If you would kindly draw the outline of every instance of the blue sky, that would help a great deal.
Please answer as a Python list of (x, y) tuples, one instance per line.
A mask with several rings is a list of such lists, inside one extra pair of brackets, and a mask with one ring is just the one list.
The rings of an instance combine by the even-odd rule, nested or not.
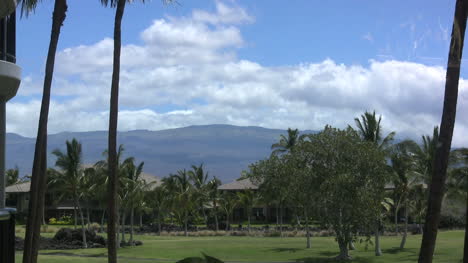
[[(455, 0), (411, 1), (321, 1), (299, 0), (290, 3), (274, 0), (241, 1), (227, 0), (211, 0), (189, 1), (179, 0), (178, 4), (164, 5), (159, 1), (148, 2), (143, 5), (137, 1), (127, 7), (123, 23), (123, 69), (120, 130), (143, 129), (155, 130), (197, 124), (223, 123), (281, 128), (319, 129), (326, 124), (344, 127), (363, 111), (375, 109), (384, 116), (384, 128), (397, 131), (403, 136), (416, 138), (432, 129), (440, 120), (444, 79), (444, 69), (447, 58)], [(59, 42), (51, 112), (50, 132), (100, 130), (106, 129), (107, 104), (110, 81), (114, 9), (102, 7), (99, 1), (69, 1), (69, 9)], [(22, 65), (24, 80), (18, 96), (10, 102), (8, 131), (33, 137), (36, 123), (45, 58), (49, 39), (53, 1), (45, 1), (34, 13), (19, 20), (17, 46), (18, 64)], [(460, 145), (468, 142), (462, 135), (468, 128), (468, 121), (459, 113), (454, 142)], [(468, 92), (462, 79), (459, 110), (467, 109)], [(463, 67), (462, 78), (468, 73)]]

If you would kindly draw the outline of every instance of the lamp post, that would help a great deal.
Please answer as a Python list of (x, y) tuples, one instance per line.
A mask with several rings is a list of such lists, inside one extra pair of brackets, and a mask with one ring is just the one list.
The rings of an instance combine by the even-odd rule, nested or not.
[(15, 96), (21, 80), (21, 68), (16, 65), (16, 16), (15, 14), (16, 0), (0, 0), (0, 263), (15, 263), (15, 218), (16, 210), (12, 208), (7, 208), (5, 201), (6, 197), (5, 188), (6, 184), (5, 171), (5, 146), (6, 124), (6, 102)]

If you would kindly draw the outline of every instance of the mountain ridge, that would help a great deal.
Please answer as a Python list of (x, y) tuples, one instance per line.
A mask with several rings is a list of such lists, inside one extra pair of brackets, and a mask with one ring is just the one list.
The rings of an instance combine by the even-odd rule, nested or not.
[[(193, 125), (185, 127), (154, 131), (146, 130), (135, 130), (118, 132), (118, 143), (124, 145), (124, 158), (131, 156), (135, 157), (137, 162), (145, 161), (144, 171), (149, 174), (163, 177), (175, 172), (180, 169), (190, 169), (190, 165), (197, 165), (203, 163), (210, 175), (218, 177), (225, 183), (237, 179), (242, 171), (248, 168), (249, 164), (261, 159), (267, 158), (271, 151), (271, 145), (279, 140), (281, 134), (286, 134), (287, 130), (272, 129), (256, 126), (239, 126), (223, 124), (212, 124), (208, 125)], [(75, 138), (81, 142), (83, 147), (83, 163), (92, 164), (104, 158), (102, 154), (107, 147), (107, 131), (66, 132), (48, 134), (48, 167), (53, 166), (56, 158), (50, 153), (55, 149), (65, 150), (65, 141)], [(35, 138), (27, 137), (13, 133), (6, 133), (6, 168), (12, 168), (18, 166), (22, 176), (31, 173), (32, 164), (35, 142)], [(314, 132), (306, 129), (303, 133)]]

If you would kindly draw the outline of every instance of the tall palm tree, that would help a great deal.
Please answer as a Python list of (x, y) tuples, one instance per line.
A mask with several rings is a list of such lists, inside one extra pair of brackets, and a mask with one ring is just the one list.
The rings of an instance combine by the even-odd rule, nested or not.
[(129, 244), (133, 246), (134, 224), (134, 218), (135, 208), (143, 197), (143, 191), (147, 188), (144, 180), (141, 179), (141, 175), (143, 170), (144, 162), (142, 162), (136, 166), (134, 162), (135, 161), (133, 157), (126, 159), (123, 164), (125, 177), (128, 179), (128, 183), (126, 191), (129, 193), (128, 197), (130, 213), (130, 235)]
[(61, 188), (61, 192), (65, 195), (69, 195), (73, 200), (75, 207), (77, 207), (80, 215), (82, 228), (83, 247), (87, 248), (86, 236), (83, 213), (80, 203), (84, 186), (84, 173), (82, 167), (82, 148), (80, 143), (76, 139), (72, 139), (72, 141), (66, 141), (66, 152), (62, 152), (61, 150), (57, 149), (52, 152), (57, 158), (55, 165), (60, 169), (57, 173), (56, 184)]
[(226, 229), (224, 230), (229, 231), (230, 229), (230, 217), (237, 206), (238, 204), (238, 200), (236, 195), (230, 192), (224, 192), (221, 197), (220, 202), (220, 206), (224, 211), (226, 215)]
[(293, 150), (297, 143), (299, 139), (299, 133), (298, 129), (294, 129), (288, 128), (287, 133), (287, 138), (284, 134), (280, 135), (280, 139), (278, 143), (276, 143), (271, 146), (272, 152), (275, 155), (285, 153)]
[(161, 235), (162, 228), (161, 225), (163, 218), (163, 214), (169, 207), (169, 194), (170, 194), (166, 188), (165, 185), (161, 185), (148, 192), (147, 197), (150, 206), (156, 214), (157, 221), (158, 227), (158, 234)]
[[(382, 133), (381, 123), (382, 115), (377, 119), (375, 111), (371, 113), (367, 111), (362, 115), (361, 114), (361, 119), (355, 117), (355, 123), (357, 127), (359, 134), (364, 141), (375, 143), (377, 147), (383, 151), (388, 151), (390, 142), (394, 139), (395, 132), (391, 132), (383, 138)], [(381, 218), (379, 217), (377, 221), (375, 233), (375, 256), (381, 256), (382, 254), (379, 240), (380, 236), (380, 232)]]
[(393, 181), (394, 183), (394, 207), (395, 207), (394, 211), (396, 232), (398, 232), (398, 213), (401, 206), (404, 206), (405, 218), (405, 222), (404, 233), (400, 245), (400, 249), (403, 249), (406, 243), (408, 228), (408, 212), (410, 205), (410, 194), (416, 186), (421, 184), (421, 180), (414, 171), (415, 169), (415, 162), (412, 149), (416, 149), (420, 147), (412, 140), (406, 140), (395, 145), (390, 156), (392, 170), (394, 177)]
[(220, 192), (217, 188), (221, 185), (221, 181), (215, 177), (213, 179), (208, 182), (207, 186), (208, 196), (210, 201), (211, 201), (213, 209), (212, 209), (215, 221), (215, 230), (219, 232), (218, 212), (218, 208), (220, 196)]
[(118, 190), (118, 177), (117, 142), (118, 103), (119, 92), (120, 70), (121, 42), (121, 27), (122, 19), (124, 14), (125, 6), (127, 0), (101, 0), (101, 3), (107, 6), (116, 7), (116, 10), (114, 24), (114, 41), (113, 64), (110, 103), (109, 124), (108, 147), (109, 160), (108, 161), (108, 175), (109, 179), (108, 184), (108, 224), (107, 228), (108, 240), (108, 263), (117, 263), (117, 247), (116, 226), (118, 222), (118, 210), (117, 206)]
[[(45, 192), (47, 181), (46, 177), (47, 163), (47, 128), (49, 111), (51, 88), (54, 70), (55, 57), (57, 49), (60, 31), (66, 16), (67, 4), (67, 0), (55, 0), (52, 18), (51, 38), (50, 39), (45, 69), (42, 100), (37, 133), (32, 172), (30, 198), (24, 245), (23, 260), (24, 263), (30, 263), (37, 262), (39, 244), (41, 220), (44, 206)], [(21, 5), (21, 13), (27, 15), (34, 11), (39, 1), (37, 0), (21, 0), (17, 2)]]
[(174, 211), (184, 227), (184, 235), (188, 237), (188, 222), (190, 214), (194, 205), (194, 199), (193, 201), (194, 194), (193, 187), (190, 182), (190, 178), (186, 170), (179, 170), (176, 174), (172, 174), (168, 177), (163, 179), (163, 183), (172, 196), (174, 205)]
[(205, 205), (207, 201), (208, 197), (207, 194), (208, 172), (205, 173), (203, 166), (203, 163), (198, 166), (192, 165), (192, 170), (188, 171), (188, 174), (191, 180), (196, 192), (196, 197), (198, 205), (202, 212), (205, 222), (205, 224), (208, 224), (208, 221), (205, 209)]
[(432, 170), (432, 178), (430, 186), (430, 192), (424, 230), (419, 257), (419, 263), (428, 263), (432, 262), (438, 230), (442, 202), (448, 165), (454, 126), (455, 126), (456, 111), (460, 70), (465, 34), (468, 12), (468, 1), (464, 0), (457, 0), (455, 10), (447, 68), (444, 100), (443, 109), (437, 148), (436, 150), (434, 166)]
[(248, 190), (240, 192), (237, 192), (237, 197), (239, 201), (239, 205), (241, 205), (244, 209), (246, 213), (248, 221), (248, 231), (250, 234), (251, 226), (251, 216), (252, 210), (257, 198), (255, 194), (252, 190), (248, 189)]

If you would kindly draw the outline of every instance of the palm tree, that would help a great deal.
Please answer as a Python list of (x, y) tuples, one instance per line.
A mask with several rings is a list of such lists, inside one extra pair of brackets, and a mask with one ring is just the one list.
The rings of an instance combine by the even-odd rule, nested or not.
[(213, 208), (213, 213), (215, 221), (215, 230), (219, 232), (218, 212), (218, 208), (220, 196), (220, 192), (219, 192), (218, 188), (221, 184), (221, 181), (215, 177), (210, 181), (208, 182), (207, 186), (208, 196), (211, 201)]
[[(54, 70), (55, 57), (61, 28), (66, 17), (67, 5), (67, 0), (55, 0), (54, 8), (52, 18), (51, 40), (50, 39), (45, 69), (45, 74), (43, 88), (43, 93), (37, 133), (32, 172), (30, 198), (24, 245), (23, 258), (23, 263), (33, 263), (37, 262), (39, 244), (40, 228), (45, 196), (45, 192), (47, 181), (46, 177), (47, 163), (47, 128), (49, 111), (51, 88)], [(34, 11), (39, 1), (37, 0), (21, 0), (17, 2), (21, 5), (21, 13), (27, 15)]]
[(440, 215), (448, 164), (454, 126), (455, 126), (456, 111), (460, 70), (465, 34), (468, 12), (468, 2), (464, 0), (456, 0), (454, 20), (453, 24), (446, 76), (446, 81), (443, 110), (439, 136), (434, 165), (432, 172), (432, 178), (430, 186), (430, 192), (423, 236), (419, 257), (419, 263), (428, 263), (432, 262), (440, 219)]
[(274, 155), (276, 155), (292, 151), (296, 145), (299, 139), (299, 133), (298, 129), (294, 129), (288, 128), (287, 133), (288, 133), (287, 137), (283, 135), (280, 135), (280, 142), (276, 143), (271, 146), (273, 156)]
[(238, 191), (237, 196), (239, 204), (243, 207), (246, 213), (248, 221), (248, 231), (250, 234), (251, 226), (251, 216), (252, 210), (257, 198), (256, 199), (255, 193), (251, 190), (250, 189), (245, 191), (239, 192)]
[(80, 143), (76, 139), (72, 139), (72, 141), (66, 141), (66, 151), (65, 153), (58, 149), (57, 149), (52, 152), (57, 158), (55, 165), (61, 170), (57, 171), (56, 184), (61, 188), (61, 192), (65, 195), (69, 195), (73, 200), (75, 207), (78, 208), (81, 220), (83, 240), (83, 247), (87, 248), (86, 236), (83, 213), (80, 203), (80, 199), (85, 185), (84, 182), (84, 173), (82, 167), (82, 148)]
[(162, 230), (161, 225), (162, 220), (164, 217), (163, 218), (163, 214), (169, 207), (169, 193), (166, 188), (165, 185), (162, 185), (157, 187), (148, 193), (147, 198), (148, 201), (150, 206), (156, 214), (157, 221), (158, 225), (158, 234), (160, 235)]
[(193, 201), (194, 194), (193, 187), (190, 183), (190, 179), (188, 174), (185, 169), (183, 170), (179, 170), (176, 174), (172, 174), (168, 177), (163, 179), (163, 183), (172, 196), (173, 200), (172, 200), (175, 205), (174, 210), (178, 218), (184, 227), (184, 235), (188, 237), (188, 220), (192, 209), (194, 205), (194, 199)]
[(145, 181), (140, 178), (143, 170), (144, 162), (142, 162), (136, 167), (134, 163), (134, 158), (128, 158), (123, 162), (125, 177), (128, 179), (129, 183), (126, 190), (129, 193), (128, 197), (130, 212), (130, 239), (129, 241), (130, 245), (133, 245), (134, 225), (134, 219), (135, 207), (140, 203), (143, 198), (143, 192), (147, 187)]
[(229, 231), (230, 229), (230, 217), (237, 206), (238, 204), (238, 200), (236, 195), (230, 192), (224, 192), (220, 200), (220, 206), (224, 211), (226, 215), (226, 229), (224, 230)]
[(114, 24), (114, 41), (113, 66), (110, 101), (109, 125), (108, 148), (109, 157), (108, 164), (108, 175), (109, 179), (108, 188), (108, 225), (107, 229), (108, 237), (108, 259), (109, 263), (117, 263), (117, 249), (116, 226), (118, 222), (118, 210), (117, 206), (118, 190), (118, 178), (117, 141), (118, 104), (119, 91), (120, 71), (121, 39), (121, 25), (126, 3), (127, 0), (101, 0), (101, 3), (107, 6), (116, 7), (116, 10)]
[(207, 201), (208, 195), (207, 197), (208, 191), (207, 193), (208, 172), (205, 173), (203, 167), (203, 163), (198, 166), (192, 165), (192, 170), (188, 171), (188, 174), (197, 194), (197, 201), (198, 205), (202, 212), (205, 222), (205, 224), (208, 224), (208, 221), (205, 209), (205, 205)]
[[(453, 151), (454, 160), (457, 165), (458, 166), (450, 171), (450, 178), (451, 180), (449, 186), (450, 192), (452, 196), (456, 196), (460, 198), (464, 198), (466, 201), (466, 214), (465, 218), (466, 220), (465, 225), (465, 229), (468, 229), (468, 167), (468, 148), (461, 148)], [(468, 231), (465, 231), (464, 250), (463, 262), (465, 263), (468, 262)]]
[[(387, 151), (389, 147), (389, 144), (393, 139), (395, 135), (395, 132), (390, 132), (387, 136), (383, 137), (382, 136), (381, 122), (382, 116), (377, 119), (375, 111), (371, 113), (367, 111), (362, 115), (361, 114), (361, 119), (355, 117), (355, 123), (358, 129), (357, 131), (363, 140), (370, 142), (375, 143), (377, 147), (383, 151)], [(375, 235), (375, 256), (381, 256), (382, 254), (380, 247), (380, 243), (378, 242), (380, 233), (381, 218), (379, 217), (377, 221)]]
[(406, 243), (408, 228), (408, 211), (410, 206), (409, 203), (410, 199), (409, 196), (414, 187), (421, 184), (421, 180), (414, 171), (415, 169), (415, 162), (412, 149), (418, 149), (419, 147), (413, 140), (406, 140), (394, 146), (390, 157), (392, 170), (394, 177), (394, 193), (395, 199), (394, 204), (395, 210), (394, 210), (396, 233), (398, 233), (398, 214), (399, 208), (403, 205), (405, 209), (405, 222), (404, 233), (400, 245), (400, 249), (403, 249)]

